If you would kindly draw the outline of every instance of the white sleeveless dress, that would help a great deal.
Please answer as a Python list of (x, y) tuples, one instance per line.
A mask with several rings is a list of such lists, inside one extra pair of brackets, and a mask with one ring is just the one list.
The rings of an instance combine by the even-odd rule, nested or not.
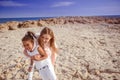
[[(50, 47), (45, 47), (45, 50), (48, 55), (49, 58), (51, 58), (52, 52), (51, 52)], [(35, 33), (36, 38), (37, 37), (37, 40), (39, 37), (40, 36), (40, 33)], [(58, 48), (58, 47), (55, 41), (55, 47)], [(55, 60), (56, 60), (57, 54), (55, 53)], [(37, 42), (37, 41), (36, 42)], [(38, 44), (38, 43), (37, 44)]]
[[(51, 58), (50, 58), (51, 53), (50, 52), (51, 52), (51, 51), (50, 52), (46, 52), (48, 54), (48, 58), (40, 61), (36, 61), (34, 60), (35, 66), (37, 70), (39, 70), (39, 74), (40, 74), (40, 76), (42, 77), (42, 80), (56, 80), (58, 78), (56, 77), (55, 72), (52, 63), (51, 63)], [(32, 52), (27, 51), (28, 54), (31, 56), (37, 55), (36, 54), (39, 54), (38, 49), (39, 46), (34, 47), (34, 50)], [(49, 55), (48, 53), (50, 53)], [(46, 51), (47, 51), (47, 50)]]

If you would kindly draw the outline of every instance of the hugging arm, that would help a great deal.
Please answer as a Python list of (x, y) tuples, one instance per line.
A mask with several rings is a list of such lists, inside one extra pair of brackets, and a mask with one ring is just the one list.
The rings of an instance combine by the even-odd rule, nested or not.
[(45, 51), (44, 51), (42, 47), (38, 47), (39, 56), (40, 55), (42, 56), (39, 58), (36, 57), (38, 56), (34, 56), (36, 61), (38, 61), (46, 59), (48, 56)]

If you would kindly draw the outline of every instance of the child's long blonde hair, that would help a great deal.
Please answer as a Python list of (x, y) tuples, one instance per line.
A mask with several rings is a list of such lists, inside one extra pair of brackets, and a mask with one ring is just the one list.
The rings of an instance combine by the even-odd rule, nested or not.
[(44, 44), (43, 44), (41, 39), (42, 35), (47, 34), (51, 36), (50, 43), (50, 47), (52, 51), (52, 53), (56, 53), (57, 51), (57, 49), (55, 45), (55, 39), (53, 31), (49, 28), (47, 27), (45, 27), (41, 32), (39, 37), (38, 40), (39, 45), (44, 49)]

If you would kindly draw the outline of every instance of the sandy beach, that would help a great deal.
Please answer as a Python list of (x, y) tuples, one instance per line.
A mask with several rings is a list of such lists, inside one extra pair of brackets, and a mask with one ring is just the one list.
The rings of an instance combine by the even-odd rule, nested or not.
[[(53, 25), (55, 24), (49, 25), (45, 25), (51, 28), (54, 32), (56, 38), (56, 42), (59, 48), (59, 50), (55, 66), (55, 72), (58, 78), (58, 80), (119, 80), (120, 78), (120, 24), (97, 23), (93, 24), (84, 24), (76, 23), (68, 24), (69, 23), (62, 25)], [(27, 31), (32, 31), (36, 33), (38, 33), (45, 27), (30, 27), (28, 28), (22, 28), (14, 30), (1, 30), (0, 33), (0, 80), (27, 80), (27, 77), (28, 71), (27, 71), (29, 63), (29, 59), (27, 59), (23, 53), (23, 49), (21, 39)], [(35, 70), (33, 80), (40, 80), (40, 77), (37, 70)]]

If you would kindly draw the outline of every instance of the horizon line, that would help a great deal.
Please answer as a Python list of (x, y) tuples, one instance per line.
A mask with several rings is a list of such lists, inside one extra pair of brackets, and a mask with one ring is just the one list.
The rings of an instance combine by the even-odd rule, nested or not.
[[(27, 17), (29, 16), (25, 17), (26, 16), (20, 17), (0, 17), (1, 18), (32, 18), (45, 17), (49, 17), (47, 18), (52, 17), (68, 17), (77, 16), (75, 17), (79, 16), (77, 15), (68, 16), (70, 15), (66, 16), (33, 16)], [(99, 16), (120, 16), (120, 15), (78, 15), (82, 17), (86, 17)]]

